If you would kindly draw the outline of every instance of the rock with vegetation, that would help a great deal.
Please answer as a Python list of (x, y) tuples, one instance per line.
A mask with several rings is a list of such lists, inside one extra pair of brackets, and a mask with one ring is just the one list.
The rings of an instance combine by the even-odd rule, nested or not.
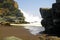
[(18, 9), (18, 5), (17, 2), (16, 2), (13, 0), (0, 0), (0, 22), (4, 22), (17, 23), (27, 23), (25, 20), (25, 18), (22, 12), (20, 12), (22, 11)]

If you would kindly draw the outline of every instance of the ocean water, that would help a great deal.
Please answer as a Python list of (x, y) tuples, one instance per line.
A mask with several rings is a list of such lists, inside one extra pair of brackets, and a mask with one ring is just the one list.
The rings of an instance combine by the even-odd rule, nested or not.
[(28, 30), (31, 34), (35, 35), (39, 34), (39, 33), (44, 31), (46, 29), (44, 27), (38, 26), (27, 26), (23, 28), (27, 29), (28, 29)]

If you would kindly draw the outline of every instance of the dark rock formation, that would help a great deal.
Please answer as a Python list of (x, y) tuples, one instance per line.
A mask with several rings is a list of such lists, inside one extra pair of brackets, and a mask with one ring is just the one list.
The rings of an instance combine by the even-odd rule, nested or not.
[(45, 8), (40, 8), (41, 15), (43, 19), (42, 19), (41, 23), (44, 28), (45, 26), (45, 31), (43, 32), (50, 35), (59, 36), (60, 38), (60, 4), (59, 0), (57, 0), (55, 1), (57, 2), (52, 4), (52, 8), (49, 9)]

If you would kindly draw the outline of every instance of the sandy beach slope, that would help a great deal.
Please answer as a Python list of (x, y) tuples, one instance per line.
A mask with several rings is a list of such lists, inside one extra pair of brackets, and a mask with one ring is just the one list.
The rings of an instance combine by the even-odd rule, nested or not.
[(30, 31), (28, 31), (22, 27), (18, 27), (8, 26), (4, 26), (0, 25), (0, 37), (1, 39), (5, 37), (15, 36), (16, 37), (20, 38), (24, 40), (40, 40), (38, 37), (33, 35), (28, 32)]

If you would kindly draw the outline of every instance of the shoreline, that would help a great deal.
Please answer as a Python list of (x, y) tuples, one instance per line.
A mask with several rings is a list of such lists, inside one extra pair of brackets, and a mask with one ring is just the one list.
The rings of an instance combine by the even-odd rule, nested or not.
[(38, 26), (43, 27), (39, 24), (11, 24), (9, 25), (18, 26), (37, 26), (40, 27)]
[(0, 38), (3, 38), (13, 36), (20, 38), (24, 40), (40, 40), (37, 36), (33, 35), (28, 31), (24, 28), (22, 27), (14, 27), (8, 26), (0, 25)]

